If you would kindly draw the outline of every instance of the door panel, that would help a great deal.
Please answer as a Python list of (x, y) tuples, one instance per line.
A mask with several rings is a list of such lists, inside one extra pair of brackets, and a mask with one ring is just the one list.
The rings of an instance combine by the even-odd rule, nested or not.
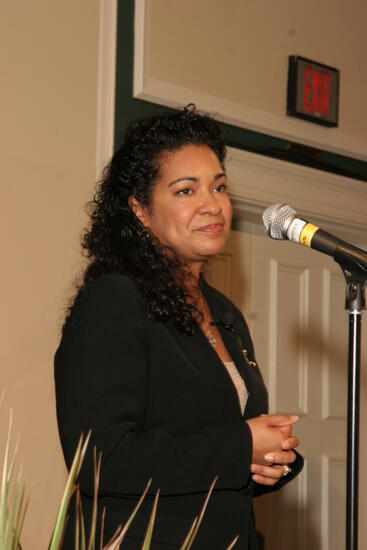
[[(225, 251), (212, 265), (211, 281), (225, 292), (240, 308), (248, 319), (255, 345), (256, 355), (268, 386), (271, 412), (295, 413), (301, 416), (295, 430), (301, 441), (300, 450), (305, 458), (305, 467), (301, 475), (281, 491), (255, 499), (257, 526), (265, 537), (265, 550), (345, 550), (346, 412), (347, 390), (347, 344), (348, 316), (344, 309), (345, 285), (342, 273), (332, 259), (289, 242), (277, 242), (266, 237), (256, 226), (250, 230), (232, 232)], [(366, 394), (365, 384), (361, 390)]]

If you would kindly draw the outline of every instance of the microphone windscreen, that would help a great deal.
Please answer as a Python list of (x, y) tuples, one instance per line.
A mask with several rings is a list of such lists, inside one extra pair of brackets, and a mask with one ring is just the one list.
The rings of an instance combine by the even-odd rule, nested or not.
[(293, 208), (288, 205), (282, 204), (276, 204), (267, 208), (263, 214), (263, 221), (266, 231), (272, 239), (277, 239), (282, 240), (287, 239), (287, 230), (291, 222), (295, 216), (296, 212)]

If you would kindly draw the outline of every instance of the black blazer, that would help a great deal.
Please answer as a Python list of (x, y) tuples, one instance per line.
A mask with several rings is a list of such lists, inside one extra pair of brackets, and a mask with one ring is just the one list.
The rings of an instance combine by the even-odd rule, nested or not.
[[(148, 495), (121, 548), (139, 548), (149, 517), (154, 494), (160, 487), (160, 495), (151, 549), (179, 548), (195, 516), (199, 513), (209, 487), (215, 476), (219, 476), (195, 544), (194, 549), (224, 549), (236, 535), (241, 534), (236, 549), (257, 549), (252, 509), (252, 496), (270, 490), (253, 482), (250, 473), (252, 442), (250, 430), (244, 420), (267, 412), (267, 394), (259, 368), (248, 361), (255, 361), (252, 343), (247, 326), (239, 310), (222, 294), (205, 284), (203, 291), (226, 346), (245, 382), (249, 395), (243, 417), (236, 390), (223, 364), (201, 330), (190, 336), (174, 328), (148, 318), (136, 287), (129, 278), (118, 274), (110, 274), (93, 283), (84, 291), (66, 324), (61, 342), (54, 358), (58, 425), (66, 463), (70, 467), (80, 433), (92, 428), (92, 439), (79, 479), (86, 524), (90, 521), (93, 490), (93, 445), (103, 454), (99, 496), (99, 513), (106, 506), (105, 536), (110, 537), (119, 524), (126, 521), (149, 478), (153, 481)], [(302, 468), (302, 458), (298, 455), (293, 473), (277, 484), (276, 489), (292, 478)], [(63, 548), (75, 548), (72, 539), (73, 521), (71, 517)]]

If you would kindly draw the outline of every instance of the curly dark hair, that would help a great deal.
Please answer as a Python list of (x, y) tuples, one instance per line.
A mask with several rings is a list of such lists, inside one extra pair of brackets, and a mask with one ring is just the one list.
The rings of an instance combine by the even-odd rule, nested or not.
[(208, 145), (215, 153), (224, 170), (226, 151), (225, 144), (215, 120), (207, 114), (199, 112), (194, 105), (188, 105), (184, 109), (147, 118), (134, 123), (127, 129), (123, 143), (114, 154), (111, 161), (105, 170), (102, 181), (98, 184), (94, 198), (89, 205), (91, 223), (82, 240), (82, 246), (89, 260), (82, 283), (75, 299), (74, 305), (87, 285), (104, 274), (114, 272), (126, 274), (133, 279), (143, 298), (148, 315), (154, 320), (171, 324), (191, 335), (197, 328), (197, 311), (188, 298), (190, 294), (185, 281), (187, 277), (183, 260), (153, 237), (140, 222), (130, 208), (128, 198), (133, 195), (141, 204), (149, 208), (151, 204), (153, 186), (160, 175), (160, 161), (163, 153), (176, 151), (186, 145)]

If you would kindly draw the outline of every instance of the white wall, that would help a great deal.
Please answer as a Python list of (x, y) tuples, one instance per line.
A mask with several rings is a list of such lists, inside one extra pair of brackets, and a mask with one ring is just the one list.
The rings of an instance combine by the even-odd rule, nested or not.
[(33, 484), (31, 499), (24, 530), (23, 545), (25, 549), (46, 548), (64, 486), (66, 474), (57, 434), (53, 382), (53, 357), (58, 341), (66, 303), (72, 292), (72, 281), (80, 269), (79, 236), (86, 221), (84, 206), (91, 195), (95, 179), (96, 151), (99, 7), (99, 0), (66, 0), (62, 2), (39, 0), (14, 2), (9, 0), (2, 3), (0, 22), (1, 107), (0, 140), (0, 165), (2, 174), (0, 188), (0, 228), (1, 250), (0, 289), (1, 297), (0, 320), (1, 345), (0, 350), (0, 388), (6, 388), (6, 401), (0, 416), (0, 441), (4, 442), (4, 432), (10, 406), (14, 408), (14, 433), (21, 435), (20, 449), (28, 488)]
[[(364, 27), (367, 16), (367, 3), (363, 0), (351, 0), (347, 3), (340, 0), (279, 1), (267, 0), (246, 1), (242, 0), (136, 0), (138, 18), (136, 28), (136, 68), (135, 91), (138, 97), (169, 104), (194, 102), (202, 108), (218, 113), (226, 121), (267, 133), (367, 159), (367, 107), (364, 99), (367, 93), (367, 74), (364, 69), (367, 38)], [(340, 108), (339, 128), (326, 128), (286, 116), (286, 100), (288, 55), (298, 55), (338, 68), (341, 73)]]

